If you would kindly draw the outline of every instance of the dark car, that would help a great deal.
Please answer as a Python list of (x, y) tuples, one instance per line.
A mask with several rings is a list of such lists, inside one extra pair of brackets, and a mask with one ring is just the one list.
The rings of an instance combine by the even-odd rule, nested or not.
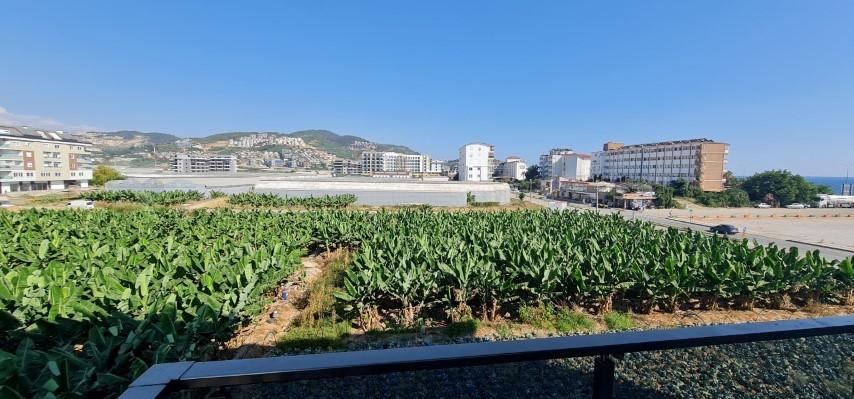
[(725, 224), (715, 225), (717, 226), (710, 227), (709, 231), (713, 233), (719, 234), (730, 235), (736, 234), (739, 232), (738, 228), (732, 225)]

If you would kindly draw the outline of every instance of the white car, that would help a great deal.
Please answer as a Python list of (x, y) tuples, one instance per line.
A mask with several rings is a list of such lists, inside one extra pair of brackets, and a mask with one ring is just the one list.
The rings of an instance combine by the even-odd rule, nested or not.
[(793, 203), (785, 206), (787, 207), (785, 208), (792, 209), (803, 209), (807, 207), (803, 204), (799, 203)]
[(71, 209), (94, 209), (94, 201), (88, 200), (73, 200), (66, 203), (66, 208)]
[(767, 208), (771, 208), (771, 205), (770, 205), (766, 203), (759, 203), (754, 206), (757, 208), (761, 208), (765, 209)]
[(12, 207), (14, 205), (6, 198), (0, 198), (0, 208)]

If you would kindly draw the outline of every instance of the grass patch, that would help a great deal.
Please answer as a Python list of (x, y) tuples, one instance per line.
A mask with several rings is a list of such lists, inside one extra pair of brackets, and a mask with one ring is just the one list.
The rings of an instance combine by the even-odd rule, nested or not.
[(463, 321), (450, 323), (445, 329), (445, 334), (450, 338), (465, 336), (471, 336), (475, 334), (479, 326), (479, 321), (476, 319), (469, 319)]
[(581, 313), (572, 311), (567, 309), (561, 309), (555, 317), (554, 325), (558, 331), (565, 333), (581, 331), (587, 331), (593, 329), (594, 325), (593, 321), (587, 316)]
[(538, 306), (522, 306), (519, 311), (520, 320), (525, 323), (537, 328), (547, 330), (553, 330), (555, 327), (553, 322), (554, 318), (554, 310), (544, 305), (540, 305)]
[(295, 326), (289, 329), (277, 344), (278, 348), (284, 351), (291, 351), (318, 348), (339, 348), (343, 346), (343, 339), (349, 336), (350, 328), (349, 323), (343, 322), (334, 323), (328, 322), (317, 323), (313, 326)]
[(604, 315), (604, 320), (609, 330), (621, 331), (631, 329), (634, 327), (634, 321), (631, 315), (627, 313), (621, 312), (611, 312)]
[(594, 327), (594, 322), (587, 316), (581, 313), (572, 311), (564, 308), (557, 310), (550, 306), (542, 305), (537, 306), (525, 306), (521, 307), (519, 312), (521, 321), (536, 328), (546, 330), (555, 330), (566, 333), (571, 332), (592, 330)]
[(62, 203), (72, 199), (78, 198), (78, 195), (74, 194), (67, 194), (64, 193), (60, 194), (47, 194), (34, 196), (27, 200), (30, 204), (39, 205), (44, 205)]

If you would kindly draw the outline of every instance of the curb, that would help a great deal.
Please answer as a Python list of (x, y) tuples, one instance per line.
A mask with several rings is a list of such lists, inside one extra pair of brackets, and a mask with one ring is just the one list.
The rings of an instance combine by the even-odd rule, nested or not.
[(788, 242), (818, 247), (846, 252), (854, 254), (854, 250), (845, 248), (831, 246), (823, 244), (819, 244), (810, 242), (795, 240), (785, 240)]

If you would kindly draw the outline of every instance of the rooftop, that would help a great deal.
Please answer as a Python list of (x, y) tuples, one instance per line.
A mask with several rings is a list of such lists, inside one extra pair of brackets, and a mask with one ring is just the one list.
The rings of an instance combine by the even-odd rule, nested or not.
[(658, 142), (650, 143), (638, 144), (626, 145), (619, 148), (617, 150), (655, 146), (670, 145), (685, 144), (708, 143), (718, 143), (716, 141), (704, 138), (695, 139), (679, 140)]
[(0, 136), (14, 137), (22, 139), (43, 140), (59, 142), (72, 143), (86, 145), (91, 145), (91, 143), (69, 138), (62, 132), (45, 130), (26, 127), (27, 126), (4, 126), (0, 125)]

